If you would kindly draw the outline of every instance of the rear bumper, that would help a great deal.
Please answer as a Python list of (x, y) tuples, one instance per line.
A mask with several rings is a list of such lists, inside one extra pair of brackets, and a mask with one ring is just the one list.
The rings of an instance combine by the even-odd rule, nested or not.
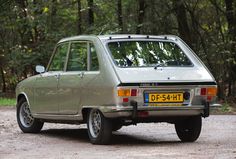
[(113, 106), (103, 107), (105, 109), (100, 109), (106, 118), (120, 118), (124, 117), (129, 118), (133, 118), (142, 117), (144, 113), (146, 118), (151, 117), (164, 117), (189, 116), (200, 115), (204, 117), (208, 117), (209, 115), (210, 110), (219, 108), (222, 105), (218, 104), (214, 104), (210, 105), (207, 103), (203, 105), (187, 106), (174, 106), (176, 107), (170, 106), (162, 106), (158, 107), (150, 106), (138, 106), (138, 107), (133, 104), (132, 106), (120, 107)]

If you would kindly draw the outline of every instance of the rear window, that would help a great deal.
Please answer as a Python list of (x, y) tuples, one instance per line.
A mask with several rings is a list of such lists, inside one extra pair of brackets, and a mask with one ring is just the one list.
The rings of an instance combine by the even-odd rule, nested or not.
[(180, 66), (192, 66), (191, 62), (185, 54), (178, 46), (177, 44), (171, 42), (153, 41), (115, 41), (117, 42), (112, 42), (108, 43), (108, 46), (115, 62), (117, 66), (122, 67), (146, 67), (157, 66), (166, 67), (171, 66), (175, 67)]

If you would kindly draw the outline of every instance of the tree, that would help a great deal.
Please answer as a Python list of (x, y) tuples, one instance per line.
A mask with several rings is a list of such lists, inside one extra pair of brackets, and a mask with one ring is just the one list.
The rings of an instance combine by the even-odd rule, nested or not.
[(88, 6), (88, 22), (89, 26), (92, 26), (94, 23), (94, 5), (93, 0), (87, 0)]
[(163, 0), (157, 0), (153, 1), (143, 0), (95, 0), (70, 0), (64, 1), (52, 0), (48, 1), (38, 0), (6, 0), (1, 3), (0, 22), (0, 85), (2, 91), (10, 90), (14, 90), (17, 83), (21, 80), (36, 73), (33, 66), (40, 64), (46, 66), (56, 42), (62, 38), (79, 34), (115, 34), (119, 33), (134, 34), (151, 34), (155, 35), (164, 34), (172, 34), (180, 36), (196, 53), (204, 62), (213, 74), (216, 79), (220, 90), (219, 94), (221, 99), (231, 98), (235, 98), (236, 94), (236, 0), (190, 0), (192, 1), (176, 0), (169, 1)]
[(232, 58), (230, 61), (230, 70), (229, 74), (230, 78), (228, 82), (229, 82), (229, 96), (234, 95), (235, 95), (236, 91), (235, 92), (236, 85), (235, 87), (236, 73), (236, 7), (233, 6), (234, 5), (236, 6), (236, 2), (232, 0), (225, 0), (226, 12), (226, 17), (228, 25), (228, 36), (230, 43), (231, 41), (230, 50), (232, 54)]
[(120, 30), (121, 28), (121, 34), (123, 31), (123, 23), (122, 10), (122, 0), (118, 0), (117, 3), (117, 11), (118, 23)]
[(78, 14), (78, 35), (82, 33), (82, 27), (81, 29), (82, 21), (81, 15), (82, 17), (81, 12), (81, 0), (77, 0)]
[(145, 12), (146, 5), (145, 0), (138, 0), (139, 7), (138, 14), (138, 21), (136, 30), (136, 34), (140, 34), (141, 33), (141, 29), (143, 25)]
[(183, 0), (174, 0), (173, 7), (176, 14), (176, 16), (178, 24), (178, 31), (180, 35), (186, 43), (192, 47), (192, 39), (191, 35), (192, 35), (188, 22), (187, 15), (185, 7), (184, 2)]

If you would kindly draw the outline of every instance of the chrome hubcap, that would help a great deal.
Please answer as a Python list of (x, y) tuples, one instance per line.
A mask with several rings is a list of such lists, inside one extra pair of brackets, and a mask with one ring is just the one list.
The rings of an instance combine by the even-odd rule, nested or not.
[(99, 134), (101, 129), (101, 116), (98, 110), (91, 110), (89, 118), (89, 129), (91, 134), (94, 138), (98, 137)]
[(21, 124), (25, 127), (27, 128), (31, 126), (32, 126), (32, 125), (34, 121), (34, 119), (32, 115), (31, 114), (28, 103), (26, 102), (24, 102), (21, 106), (19, 114)]

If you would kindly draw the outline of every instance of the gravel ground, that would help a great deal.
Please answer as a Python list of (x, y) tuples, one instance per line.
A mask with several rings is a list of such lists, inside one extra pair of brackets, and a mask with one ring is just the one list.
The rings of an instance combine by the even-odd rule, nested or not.
[(25, 134), (21, 132), (16, 123), (15, 109), (11, 107), (0, 107), (0, 159), (24, 159), (31, 158), (35, 159), (48, 158), (53, 158), (57, 159), (64, 158), (76, 158), (87, 159), (100, 158), (107, 159), (116, 158), (120, 159), (125, 158), (133, 159), (180, 158), (196, 158), (194, 159), (205, 158), (236, 159), (236, 115), (213, 115), (203, 120), (203, 126), (201, 135), (197, 141), (193, 143), (181, 143), (176, 134), (173, 125), (165, 123), (138, 124), (137, 126), (132, 126), (124, 127), (118, 131), (113, 133), (112, 144), (106, 146), (94, 145), (90, 144), (87, 133), (86, 126), (82, 125), (51, 124), (46, 123), (40, 134)]

